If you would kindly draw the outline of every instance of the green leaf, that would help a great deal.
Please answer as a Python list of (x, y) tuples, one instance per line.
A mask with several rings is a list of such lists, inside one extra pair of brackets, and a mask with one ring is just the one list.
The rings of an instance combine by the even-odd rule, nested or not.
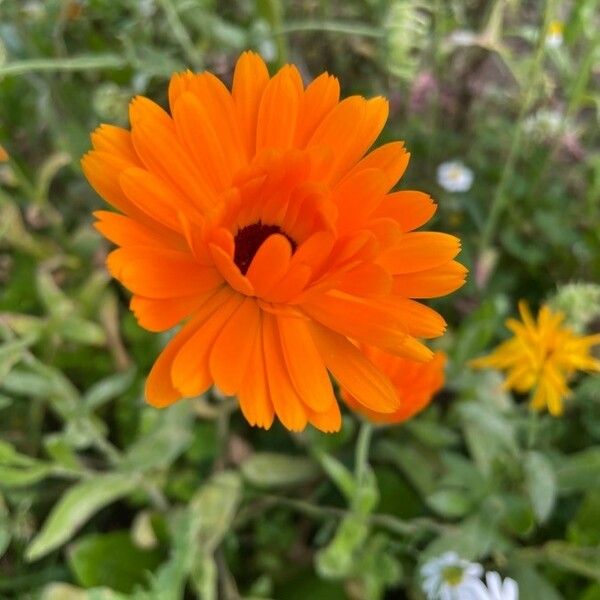
[(531, 451), (526, 454), (524, 460), (525, 486), (536, 518), (539, 523), (543, 523), (550, 515), (553, 509), (555, 503), (557, 487), (555, 473), (552, 465), (544, 455), (538, 452)]
[(436, 482), (438, 477), (435, 466), (435, 460), (432, 460), (429, 455), (413, 444), (400, 443), (389, 440), (383, 440), (376, 444), (373, 453), (376, 458), (389, 461), (399, 468), (408, 481), (424, 496), (434, 492), (437, 486)]
[(53, 583), (46, 586), (40, 596), (40, 600), (128, 600), (128, 598), (107, 588), (98, 588), (87, 590), (82, 589), (66, 583), (59, 582)]
[(357, 485), (354, 475), (346, 466), (333, 456), (328, 453), (320, 451), (315, 454), (322, 468), (350, 503), (355, 496)]
[(129, 474), (112, 473), (114, 474), (98, 475), (77, 484), (70, 488), (55, 505), (40, 532), (29, 545), (26, 551), (27, 560), (32, 561), (44, 556), (70, 539), (74, 534), (88, 519), (105, 506), (134, 491), (139, 486), (139, 478)]
[(0, 383), (10, 371), (22, 358), (25, 354), (27, 350), (35, 341), (38, 336), (30, 335), (25, 338), (8, 342), (0, 346)]
[(15, 487), (22, 487), (32, 485), (46, 478), (52, 473), (53, 469), (51, 465), (39, 464), (23, 467), (12, 466), (12, 467), (0, 465), (0, 487), (4, 487), (8, 488)]
[(519, 536), (528, 536), (532, 531), (535, 524), (535, 516), (529, 502), (522, 496), (515, 494), (504, 493), (501, 499), (504, 510), (502, 516), (504, 524), (515, 534)]
[(414, 419), (405, 423), (404, 427), (422, 443), (433, 448), (437, 448), (456, 447), (460, 442), (460, 437), (458, 433), (452, 429), (440, 423), (422, 419)]
[(95, 410), (107, 402), (122, 395), (126, 391), (127, 391), (133, 382), (135, 374), (135, 369), (130, 369), (122, 373), (118, 373), (105, 378), (90, 387), (83, 397), (83, 400), (88, 410)]
[(569, 524), (567, 537), (569, 541), (581, 546), (589, 546), (600, 545), (600, 490), (593, 490), (588, 492), (582, 501), (575, 517)]
[(270, 452), (256, 452), (241, 464), (241, 472), (248, 481), (257, 487), (270, 488), (290, 487), (300, 484), (315, 478), (319, 473), (319, 469), (315, 463), (306, 457), (288, 455)]
[(444, 517), (452, 519), (462, 517), (468, 513), (472, 506), (472, 502), (466, 493), (457, 489), (441, 489), (428, 496), (426, 500), (427, 505), (435, 512)]
[(505, 417), (492, 407), (479, 402), (465, 402), (458, 407), (469, 451), (483, 473), (489, 473), (493, 462), (497, 459), (500, 453), (518, 455), (518, 447), (514, 427)]
[(233, 471), (223, 471), (212, 477), (189, 502), (189, 510), (193, 517), (192, 528), (197, 532), (195, 538), (198, 544), (198, 551), (210, 553), (216, 548), (228, 530), (234, 517), (241, 498), (242, 483), (239, 474)]
[(502, 551), (504, 544), (497, 531), (493, 520), (482, 514), (476, 514), (469, 517), (450, 532), (443, 534), (430, 543), (421, 554), (420, 559), (423, 562), (449, 551), (457, 552), (461, 557), (471, 560), (479, 560), (488, 555), (492, 547), (497, 551)]
[(143, 432), (140, 437), (130, 448), (120, 464), (120, 469), (133, 471), (146, 470), (153, 468), (164, 468), (168, 466), (185, 451), (191, 442), (193, 421), (191, 413), (191, 405), (187, 403), (179, 403), (160, 413), (159, 418), (156, 419), (154, 428), (147, 432)]
[(354, 571), (355, 563), (360, 549), (367, 539), (370, 529), (367, 520), (361, 515), (350, 513), (340, 523), (333, 538), (327, 546), (319, 551), (315, 558), (315, 565), (318, 573), (325, 579), (343, 578), (351, 575)]
[(508, 570), (508, 575), (517, 581), (519, 588), (519, 597), (525, 600), (529, 599), (558, 600), (564, 600), (563, 597), (554, 586), (533, 567), (519, 559), (510, 563)]
[(556, 566), (600, 582), (600, 546), (584, 548), (561, 541), (553, 541), (544, 545), (545, 556)]
[(600, 447), (594, 446), (575, 454), (571, 455), (558, 467), (556, 472), (558, 487), (560, 493), (570, 493), (584, 491), (594, 489), (600, 489)]
[(134, 544), (128, 531), (116, 531), (105, 534), (92, 534), (79, 539), (69, 548), (68, 563), (78, 583), (87, 588), (99, 586), (106, 586), (120, 592), (130, 592), (136, 584), (142, 584), (147, 578), (147, 572), (152, 571), (157, 567), (161, 560), (160, 552), (156, 550), (149, 551), (141, 549)]
[(83, 345), (100, 346), (106, 344), (106, 335), (104, 329), (100, 326), (92, 321), (87, 320), (80, 317), (73, 316), (69, 316), (61, 322), (58, 331), (64, 338)]

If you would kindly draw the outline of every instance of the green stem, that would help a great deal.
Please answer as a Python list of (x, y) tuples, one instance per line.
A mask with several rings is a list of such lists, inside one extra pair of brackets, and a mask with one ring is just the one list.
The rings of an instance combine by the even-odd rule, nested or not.
[(194, 68), (200, 69), (203, 61), (200, 54), (194, 46), (186, 28), (181, 20), (177, 11), (171, 0), (157, 0), (165, 13), (166, 19), (175, 39), (181, 48), (186, 58)]
[(369, 466), (369, 451), (373, 430), (373, 426), (369, 423), (365, 421), (361, 425), (358, 435), (356, 448), (355, 461), (355, 476), (358, 486), (365, 479)]
[(104, 55), (88, 56), (80, 56), (68, 58), (37, 58), (10, 62), (4, 66), (0, 66), (0, 77), (15, 75), (20, 75), (32, 72), (71, 71), (75, 71), (95, 69), (118, 69), (127, 66), (128, 61), (121, 56), (109, 54)]
[(554, 143), (552, 147), (547, 153), (544, 161), (536, 174), (534, 182), (532, 186), (532, 197), (537, 197), (539, 193), (539, 188), (551, 164), (560, 150), (561, 142), (572, 117), (577, 112), (584, 102), (588, 83), (593, 70), (597, 48), (600, 43), (600, 38), (596, 37), (589, 45), (588, 50), (582, 61), (576, 77), (571, 88), (567, 105), (560, 128), (556, 135)]
[(512, 179), (521, 143), (523, 128), (523, 122), (535, 99), (538, 76), (542, 71), (542, 64), (545, 51), (545, 32), (547, 31), (553, 12), (553, 0), (547, 0), (545, 6), (544, 19), (536, 50), (529, 69), (525, 83), (527, 87), (524, 98), (514, 128), (514, 132), (505, 164), (493, 198), (491, 208), (481, 236), (480, 245), (480, 251), (484, 250), (489, 246), (497, 228), (502, 213), (506, 207), (508, 199), (507, 188)]
[(284, 26), (279, 28), (274, 31), (274, 35), (279, 36), (299, 32), (323, 32), (340, 34), (345, 35), (359, 35), (365, 37), (380, 38), (384, 36), (384, 32), (380, 29), (358, 23), (348, 22), (332, 21), (312, 21), (290, 22)]

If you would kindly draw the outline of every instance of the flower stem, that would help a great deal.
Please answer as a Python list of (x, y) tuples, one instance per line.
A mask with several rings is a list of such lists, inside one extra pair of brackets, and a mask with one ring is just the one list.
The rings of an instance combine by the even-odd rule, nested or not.
[(525, 80), (526, 90), (522, 104), (516, 121), (513, 135), (509, 150), (498, 185), (493, 198), (491, 208), (481, 236), (480, 245), (480, 251), (487, 249), (496, 231), (501, 215), (507, 205), (509, 197), (507, 193), (508, 186), (511, 181), (521, 145), (523, 122), (535, 99), (538, 75), (542, 70), (542, 66), (545, 50), (545, 35), (553, 14), (554, 0), (547, 0), (545, 4), (544, 18), (539, 37), (538, 44)]
[(284, 26), (274, 31), (274, 34), (280, 36), (291, 33), (302, 32), (320, 32), (335, 33), (345, 35), (359, 35), (364, 37), (381, 38), (384, 34), (381, 29), (358, 23), (351, 22), (331, 21), (307, 21), (289, 22)]
[(159, 3), (165, 15), (168, 24), (175, 38), (182, 50), (186, 58), (194, 68), (200, 68), (203, 62), (200, 54), (194, 46), (186, 28), (181, 20), (173, 3), (172, 0), (159, 0)]
[(358, 435), (356, 448), (355, 461), (355, 477), (358, 484), (364, 481), (369, 465), (369, 452), (373, 429), (373, 426), (367, 422), (362, 422)]

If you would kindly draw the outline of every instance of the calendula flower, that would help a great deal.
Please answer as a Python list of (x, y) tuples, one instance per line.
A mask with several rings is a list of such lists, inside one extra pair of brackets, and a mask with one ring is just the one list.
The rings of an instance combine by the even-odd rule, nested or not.
[(480, 564), (471, 562), (461, 558), (456, 552), (448, 552), (427, 562), (421, 569), (422, 583), (422, 588), (428, 600), (466, 600), (475, 597), (476, 590), (481, 583), (480, 578), (484, 571)]
[(446, 190), (452, 192), (464, 192), (469, 190), (472, 185), (474, 177), (473, 172), (460, 161), (448, 161), (439, 165), (437, 171), (437, 180), (439, 185)]
[(564, 24), (560, 21), (556, 20), (551, 22), (548, 28), (548, 31), (546, 35), (545, 42), (546, 47), (553, 48), (557, 48), (561, 46), (563, 42), (563, 36)]
[(489, 572), (485, 574), (486, 584), (479, 582), (474, 591), (474, 595), (471, 596), (472, 600), (518, 600), (519, 596), (519, 591), (517, 583), (514, 579), (508, 577), (503, 580), (497, 572)]
[(472, 361), (471, 365), (476, 368), (494, 368), (507, 371), (507, 377), (504, 383), (505, 389), (512, 389), (518, 392), (532, 392), (531, 407), (536, 410), (547, 408), (552, 415), (560, 415), (563, 411), (563, 401), (570, 393), (567, 383), (570, 377), (577, 371), (600, 371), (600, 360), (595, 359), (590, 353), (591, 347), (600, 343), (600, 334), (585, 336), (578, 335), (569, 328), (563, 325), (564, 316), (562, 312), (554, 311), (543, 305), (535, 321), (526, 303), (521, 301), (518, 308), (523, 322), (512, 319), (507, 320), (506, 325), (515, 335), (500, 345), (492, 354)]
[(9, 157), (8, 153), (7, 152), (4, 147), (0, 144), (0, 162), (4, 162), (8, 161)]
[(459, 251), (459, 239), (443, 233), (413, 231), (431, 219), (436, 207), (427, 194), (415, 191), (390, 192), (406, 168), (409, 156), (401, 143), (392, 141), (365, 155), (382, 130), (389, 111), (385, 99), (352, 96), (339, 102), (339, 81), (325, 72), (305, 88), (297, 68), (287, 64), (271, 78), (263, 61), (254, 53), (244, 53), (236, 64), (231, 92), (211, 73), (174, 75), (169, 86), (170, 114), (146, 98), (136, 97), (130, 105), (131, 131), (103, 124), (92, 136), (94, 149), (83, 158), (82, 166), (93, 188), (123, 214), (98, 211), (96, 228), (121, 248), (110, 253), (106, 263), (113, 276), (134, 293), (130, 305), (141, 326), (156, 332), (184, 323), (154, 364), (146, 384), (146, 401), (159, 408), (183, 398), (200, 395), (215, 383), (225, 394), (238, 396), (243, 414), (251, 424), (269, 428), (275, 416), (290, 430), (302, 430), (308, 422), (325, 431), (337, 431), (342, 420), (328, 372), (366, 409), (393, 414), (401, 405), (393, 383), (356, 345), (365, 343), (414, 360), (428, 361), (433, 353), (417, 339), (441, 336), (446, 325), (440, 315), (414, 299), (442, 296), (463, 285), (466, 269), (453, 260)]
[(436, 393), (443, 387), (445, 379), (444, 374), (444, 369), (446, 362), (446, 355), (442, 352), (436, 352), (431, 360), (427, 362), (416, 361), (387, 353), (372, 347), (368, 347), (364, 349), (365, 355), (390, 378), (397, 390), (402, 403), (400, 407), (392, 413), (382, 413), (367, 409), (343, 388), (342, 397), (348, 406), (362, 414), (370, 420), (379, 423), (398, 423), (408, 420), (427, 407)]

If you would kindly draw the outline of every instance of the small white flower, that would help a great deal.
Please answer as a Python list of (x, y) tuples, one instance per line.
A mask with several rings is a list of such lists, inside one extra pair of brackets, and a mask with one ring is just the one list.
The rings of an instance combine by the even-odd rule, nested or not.
[(477, 600), (476, 594), (482, 583), (479, 579), (484, 571), (479, 563), (473, 563), (461, 558), (454, 552), (448, 552), (427, 562), (421, 569), (421, 575), (423, 579), (422, 588), (428, 600)]
[(464, 192), (469, 190), (472, 185), (474, 177), (473, 171), (468, 168), (461, 161), (448, 161), (439, 165), (437, 171), (437, 180), (440, 186), (451, 192)]
[(518, 586), (515, 580), (508, 578), (502, 579), (497, 572), (487, 572), (486, 577), (487, 588), (483, 582), (479, 582), (472, 600), (518, 600), (519, 594)]
[(523, 123), (523, 130), (529, 135), (540, 140), (545, 140), (553, 138), (560, 132), (564, 120), (564, 116), (559, 110), (541, 109), (535, 113), (527, 117)]
[(563, 42), (563, 23), (559, 21), (553, 21), (550, 25), (546, 36), (545, 43), (546, 47), (551, 48), (557, 48), (561, 46)]

